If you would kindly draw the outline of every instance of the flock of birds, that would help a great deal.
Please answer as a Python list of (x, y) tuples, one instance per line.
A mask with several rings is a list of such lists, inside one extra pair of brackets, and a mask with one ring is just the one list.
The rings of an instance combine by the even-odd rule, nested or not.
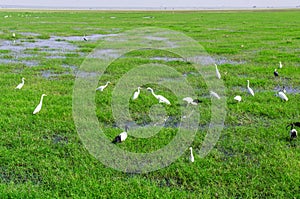
[[(125, 127), (125, 131), (124, 131), (118, 135), (113, 139), (112, 143), (118, 143), (122, 142), (126, 140), (128, 136), (127, 132), (129, 128), (128, 128), (127, 124)], [(164, 96), (155, 94), (152, 88), (148, 87), (147, 90), (151, 92), (151, 93), (158, 101), (158, 103), (164, 103), (168, 105), (171, 105), (170, 101), (165, 97)], [(297, 138), (297, 130), (294, 128), (295, 126), (300, 127), (300, 122), (296, 122), (288, 125), (286, 128), (291, 127), (290, 132), (290, 139), (294, 139)], [(200, 102), (202, 102), (198, 99), (193, 99), (190, 97), (186, 97), (182, 100), (188, 103), (186, 104), (196, 105)], [(284, 101), (288, 101), (288, 97), (284, 94), (286, 93), (284, 86), (282, 90), (278, 92), (278, 96)], [(132, 100), (136, 100), (139, 96), (142, 88), (138, 86), (137, 91), (135, 91), (132, 97)], [(256, 95), (255, 94), (253, 90), (250, 86), (250, 82), (251, 81), (247, 80), (247, 89), (248, 93), (252, 96)], [(100, 86), (95, 90), (98, 91), (103, 91), (110, 83), (110, 81), (107, 81), (105, 85)], [(190, 158), (189, 158), (191, 162), (194, 162), (194, 158), (193, 151), (192, 147), (189, 147), (190, 153)], [(215, 64), (216, 75), (217, 79), (221, 79), (221, 75), (218, 69), (218, 66)], [(215, 92), (214, 91), (210, 91), (210, 95), (218, 99), (222, 98)], [(242, 101), (242, 97), (238, 95), (234, 97), (234, 100), (241, 102)], [(274, 72), (274, 76), (277, 77), (279, 76), (277, 69), (275, 69)], [(279, 63), (279, 67), (281, 70), (282, 66), (282, 64), (280, 61)]]
[[(121, 133), (113, 139), (112, 143), (119, 143), (124, 141), (128, 138), (127, 132), (129, 128), (125, 125), (125, 131)], [(168, 105), (171, 105), (170, 101), (165, 97), (164, 96), (155, 94), (152, 88), (148, 87), (147, 90), (151, 92), (153, 96), (157, 99), (159, 103), (164, 103)], [(286, 128), (291, 127), (290, 132), (290, 139), (294, 139), (297, 138), (297, 130), (294, 128), (295, 126), (300, 127), (300, 122), (296, 122), (288, 125)], [(33, 114), (36, 114), (40, 112), (43, 104), (43, 97), (48, 95), (42, 93), (39, 104), (36, 107), (33, 112)], [(182, 99), (189, 104), (194, 105), (198, 105), (198, 103), (202, 101), (198, 99), (193, 99), (190, 97), (186, 97)], [(288, 101), (288, 98), (285, 93), (286, 93), (285, 87), (283, 87), (283, 89), (278, 92), (278, 96), (284, 101)], [(247, 89), (248, 93), (252, 96), (256, 95), (255, 94), (253, 90), (250, 86), (250, 82), (251, 81), (247, 80)], [(131, 100), (135, 100), (139, 97), (140, 91), (143, 88), (139, 87), (138, 87), (136, 93), (135, 91)], [(95, 90), (98, 91), (102, 91), (112, 82), (108, 81), (107, 81), (105, 85), (100, 86)], [(15, 89), (22, 89), (25, 83), (25, 79), (23, 76), (22, 81), (22, 82), (17, 85)], [(219, 71), (218, 66), (215, 64), (216, 75), (217, 79), (221, 79), (221, 75)], [(209, 92), (211, 96), (216, 98), (217, 99), (221, 99), (221, 98), (216, 92), (212, 91)], [(193, 150), (191, 146), (190, 149), (190, 162), (194, 162)], [(233, 98), (233, 99), (239, 102), (243, 101), (242, 100), (242, 97), (238, 95)], [(274, 76), (276, 77), (280, 76), (276, 68), (274, 71)], [(279, 63), (279, 70), (280, 68), (281, 70), (282, 66), (281, 60)], [(87, 42), (87, 38), (84, 34), (83, 40)], [(14, 32), (12, 35), (13, 38), (17, 38)]]
[[(48, 96), (46, 94), (42, 94), (42, 96), (41, 96), (39, 104), (37, 105), (33, 112), (33, 114), (36, 114), (41, 111), (42, 106), (43, 102), (43, 100), (44, 96)], [(22, 82), (18, 84), (15, 88), (16, 89), (22, 89), (23, 85), (24, 87), (25, 82), (25, 78), (23, 76), (22, 81)]]

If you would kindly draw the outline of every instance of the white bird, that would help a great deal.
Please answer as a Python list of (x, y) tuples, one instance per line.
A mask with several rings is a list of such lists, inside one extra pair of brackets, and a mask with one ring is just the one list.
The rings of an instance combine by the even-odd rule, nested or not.
[(40, 102), (37, 106), (33, 112), (33, 114), (34, 114), (38, 113), (41, 109), (42, 107), (43, 97), (48, 95), (44, 94), (42, 94), (40, 101)]
[(281, 69), (282, 68), (282, 64), (280, 60), (279, 62), (279, 68)]
[(108, 85), (109, 83), (110, 85), (110, 81), (107, 81), (105, 85), (99, 87), (95, 90), (98, 91), (96, 90), (103, 91)]
[(169, 105), (171, 104), (170, 101), (163, 96), (161, 95), (156, 95), (154, 92), (152, 88), (148, 87), (147, 90), (150, 90), (152, 94), (155, 98), (159, 100), (159, 103), (165, 103)]
[(128, 135), (127, 134), (128, 128), (127, 124), (125, 127), (125, 131), (121, 133), (117, 136), (116, 136), (112, 142), (113, 143), (119, 143), (125, 141)]
[(296, 129), (292, 129), (291, 131), (290, 129), (290, 138), (293, 139), (297, 138), (297, 130)]
[(249, 94), (252, 94), (250, 95), (254, 96), (254, 91), (250, 88), (249, 83), (250, 85), (249, 80), (247, 80), (247, 84), (248, 82), (247, 87)]
[(16, 37), (15, 33), (12, 33), (12, 37), (15, 38)]
[(190, 151), (190, 161), (193, 162), (194, 162), (194, 158), (192, 150), (192, 147), (189, 147)]
[(221, 75), (216, 64), (215, 63), (216, 71), (216, 77), (219, 79), (221, 79)]
[(197, 99), (194, 100), (190, 97), (187, 97), (183, 98), (183, 101), (186, 101), (188, 104), (197, 105), (199, 100)]
[(15, 89), (21, 89), (24, 85), (25, 81), (24, 83), (25, 78), (23, 76), (22, 81), (22, 82), (17, 85)]
[(141, 86), (140, 88), (139, 86), (138, 89), (134, 94), (132, 98), (132, 100), (133, 100), (137, 99), (140, 93)]
[(238, 95), (234, 97), (234, 101), (235, 100), (239, 102), (242, 100), (241, 96)]
[(210, 91), (210, 95), (216, 97), (218, 99), (220, 99), (220, 96), (216, 93), (212, 91)]
[(288, 99), (284, 92), (280, 91), (279, 93), (278, 91), (278, 95), (282, 100), (287, 101), (288, 101)]

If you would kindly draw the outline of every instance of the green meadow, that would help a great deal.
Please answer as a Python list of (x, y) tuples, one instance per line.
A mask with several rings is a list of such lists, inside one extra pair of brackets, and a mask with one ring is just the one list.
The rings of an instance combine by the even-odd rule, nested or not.
[[(74, 11), (0, 10), (0, 88), (0, 198), (300, 198), (300, 138), (290, 140), (288, 124), (292, 122), (300, 122), (299, 112), (300, 104), (300, 12), (295, 10), (201, 11)], [(203, 159), (195, 153), (200, 150), (211, 120), (211, 106), (214, 99), (210, 97), (208, 88), (204, 80), (191, 63), (171, 52), (155, 49), (142, 49), (129, 52), (113, 61), (99, 79), (96, 87), (90, 88), (95, 94), (95, 114), (102, 130), (109, 141), (123, 131), (124, 127), (117, 127), (111, 106), (114, 88), (125, 74), (139, 65), (160, 64), (170, 67), (186, 78), (200, 101), (198, 105), (200, 116), (198, 123), (199, 127), (191, 144), (194, 150), (195, 162), (189, 162), (189, 145), (180, 157), (166, 167), (146, 173), (133, 172), (127, 173), (106, 166), (89, 152), (79, 136), (73, 117), (73, 91), (78, 71), (88, 55), (97, 47), (101, 46), (106, 38), (113, 40), (116, 36), (132, 29), (145, 27), (162, 28), (179, 32), (197, 41), (217, 64), (225, 87), (225, 94), (220, 97), (226, 100), (226, 115), (223, 129), (215, 146)], [(159, 132), (148, 138), (139, 138), (129, 135), (126, 141), (116, 145), (119, 149), (137, 153), (152, 153), (162, 148), (177, 136), (181, 115), (180, 107), (185, 105), (171, 90), (158, 83), (150, 83), (143, 86), (139, 97), (136, 101), (128, 99), (131, 122), (144, 126), (153, 122), (153, 107), (164, 107), (165, 113), (169, 118)], [(171, 105), (159, 104), (146, 87), (150, 87), (158, 94), (165, 96), (171, 101)], [(37, 115), (32, 114), (43, 93), (46, 94), (41, 111)], [(288, 101), (284, 101), (276, 95), (284, 85)], [(103, 85), (108, 81), (112, 82), (101, 92), (94, 90), (98, 86)], [(247, 92), (247, 79), (255, 93), (254, 97)], [(15, 88), (25, 77), (25, 84), (21, 90)], [(115, 56), (109, 49), (102, 52), (104, 56)], [(239, 94), (243, 99), (239, 103), (232, 98)], [(87, 78), (98, 73), (87, 73), (79, 74)], [(274, 69), (278, 69), (279, 77), (274, 77)], [(279, 69), (279, 60), (283, 66)], [(85, 35), (88, 41), (82, 40)], [(162, 118), (154, 122), (162, 122)]]

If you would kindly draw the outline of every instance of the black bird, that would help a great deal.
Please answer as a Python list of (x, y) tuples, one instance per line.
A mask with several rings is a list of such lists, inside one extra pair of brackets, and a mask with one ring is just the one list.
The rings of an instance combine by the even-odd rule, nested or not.
[(83, 39), (84, 41), (88, 41), (85, 35), (84, 35)]
[(274, 72), (274, 76), (276, 77), (280, 76), (279, 75), (277, 71), (277, 69), (275, 69)]

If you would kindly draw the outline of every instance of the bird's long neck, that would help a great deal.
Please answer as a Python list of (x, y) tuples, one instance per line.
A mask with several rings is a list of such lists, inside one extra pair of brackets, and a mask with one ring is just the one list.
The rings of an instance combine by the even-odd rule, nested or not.
[(192, 148), (190, 148), (190, 152), (192, 156), (193, 155), (192, 152)]
[(249, 81), (247, 81), (247, 87), (249, 87)]
[(24, 79), (22, 79), (22, 84), (24, 84)]
[(140, 93), (140, 87), (138, 87), (138, 93)]
[(151, 91), (151, 92), (153, 96), (157, 97), (157, 96), (154, 92), (152, 88)]
[(42, 95), (40, 100), (40, 104), (42, 104), (43, 98), (45, 96)]
[(109, 83), (108, 81), (105, 85), (105, 87), (107, 87)]

